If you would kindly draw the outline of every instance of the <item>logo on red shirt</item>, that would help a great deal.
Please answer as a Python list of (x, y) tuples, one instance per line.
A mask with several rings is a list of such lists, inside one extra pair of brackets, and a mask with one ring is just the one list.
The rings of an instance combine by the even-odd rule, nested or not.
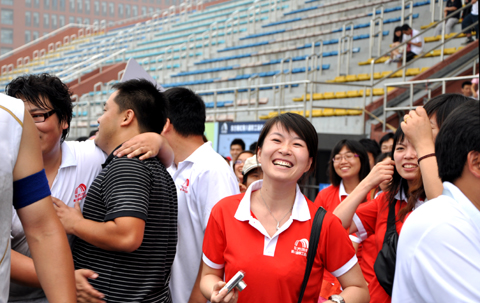
[(291, 251), (292, 254), (301, 255), (306, 257), (307, 255), (309, 243), (307, 239), (303, 239), (295, 241), (294, 247)]
[(189, 179), (185, 179), (187, 180), (183, 183), (184, 184), (180, 186), (180, 191), (185, 191), (183, 192), (188, 193)]
[(87, 189), (86, 185), (82, 184), (80, 184), (75, 190), (75, 195), (74, 202), (78, 202), (82, 200), (82, 199), (86, 197), (86, 189)]

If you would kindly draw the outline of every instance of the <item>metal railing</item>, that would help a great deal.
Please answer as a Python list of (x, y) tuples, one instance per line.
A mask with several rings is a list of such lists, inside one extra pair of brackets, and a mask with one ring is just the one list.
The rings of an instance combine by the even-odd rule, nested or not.
[[(353, 40), (354, 26), (353, 22), (344, 23), (342, 30), (342, 35), (338, 42), (337, 67), (337, 76), (341, 76), (341, 71), (342, 63), (345, 63), (342, 57), (346, 54), (347, 58), (345, 68), (345, 74), (348, 75), (349, 73), (350, 61), (351, 61), (353, 45)], [(350, 34), (347, 34), (347, 25), (351, 26), (348, 30)], [(346, 49), (345, 50), (345, 45), (348, 45)]]
[[(414, 86), (420, 84), (427, 85), (432, 84), (441, 83), (442, 91), (443, 95), (446, 91), (446, 83), (452, 81), (470, 80), (478, 77), (478, 75), (473, 75), (469, 76), (463, 76), (449, 77), (434, 79), (428, 79), (411, 81), (407, 81), (397, 82), (385, 84), (385, 93), (383, 103), (383, 117), (385, 122), (387, 118), (387, 112), (392, 111), (407, 110), (411, 110), (415, 108), (413, 104), (414, 96)], [(409, 106), (405, 107), (387, 107), (387, 87), (409, 87)], [(431, 97), (431, 89), (429, 89), (428, 96), (429, 100)], [(386, 123), (383, 123), (383, 131), (385, 132), (386, 127)]]
[[(379, 56), (381, 52), (381, 42), (383, 38), (383, 26), (384, 14), (384, 10), (383, 3), (382, 5), (376, 6), (373, 9), (372, 20), (371, 18), (370, 25), (369, 50), (369, 58), (373, 58), (373, 49), (375, 40), (375, 36), (379, 35), (378, 36), (378, 46), (377, 55)], [(379, 7), (380, 9), (380, 16), (377, 16), (376, 12)], [(378, 31), (375, 31), (376, 23), (378, 22), (379, 24), (378, 28), (379, 27)]]

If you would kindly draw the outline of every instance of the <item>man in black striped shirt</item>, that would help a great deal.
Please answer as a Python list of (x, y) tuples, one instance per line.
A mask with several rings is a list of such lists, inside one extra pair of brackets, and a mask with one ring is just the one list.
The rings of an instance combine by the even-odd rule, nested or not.
[(177, 203), (176, 188), (170, 175), (162, 164), (155, 158), (141, 161), (137, 158), (117, 157), (112, 154), (122, 143), (140, 133), (147, 132), (161, 132), (166, 120), (166, 99), (150, 82), (143, 80), (130, 80), (113, 86), (118, 90), (113, 93), (105, 104), (104, 113), (99, 119), (99, 131), (95, 140), (97, 145), (106, 153), (110, 155), (104, 164), (103, 169), (92, 184), (86, 198), (82, 215), (77, 204), (75, 209), (61, 206), (57, 212), (67, 232), (78, 237), (73, 246), (73, 254), (76, 269), (86, 268), (98, 273), (98, 278), (90, 281), (93, 287), (105, 295), (104, 300), (108, 302), (171, 302), (171, 295), (168, 287), (171, 268), (176, 251), (177, 235)]

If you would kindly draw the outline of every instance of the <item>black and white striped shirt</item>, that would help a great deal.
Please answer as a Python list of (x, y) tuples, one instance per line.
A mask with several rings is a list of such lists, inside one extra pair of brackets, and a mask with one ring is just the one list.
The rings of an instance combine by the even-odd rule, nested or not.
[(162, 164), (155, 158), (141, 161), (137, 158), (130, 159), (126, 157), (118, 158), (111, 155), (107, 158), (102, 171), (93, 182), (88, 192), (84, 205), (83, 214), (86, 219), (102, 222), (110, 221), (120, 217), (136, 217), (146, 221), (143, 241), (140, 247), (133, 253), (108, 251), (96, 247), (80, 239), (76, 239), (73, 248), (73, 255), (76, 269), (84, 268), (92, 270), (99, 274), (98, 278), (90, 281), (93, 287), (104, 294), (106, 302), (171, 302), (171, 295), (168, 287), (172, 265), (176, 251), (177, 239), (177, 201), (176, 190), (173, 180)]

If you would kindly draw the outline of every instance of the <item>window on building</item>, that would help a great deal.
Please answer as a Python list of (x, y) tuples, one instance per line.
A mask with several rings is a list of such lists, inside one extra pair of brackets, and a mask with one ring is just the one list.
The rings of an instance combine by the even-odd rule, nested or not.
[(50, 0), (44, 0), (44, 7), (42, 8), (46, 9), (50, 9)]
[(86, 25), (90, 25), (90, 19), (89, 18), (85, 18), (84, 20), (84, 24)]
[(3, 55), (7, 53), (12, 51), (13, 49), (14, 48), (2, 47), (0, 49), (0, 55)]
[(0, 23), (3, 24), (9, 25), (13, 25), (13, 10), (11, 9), (3, 9), (2, 7), (0, 14)]
[(32, 1), (30, 0), (25, 0), (25, 6), (27, 7), (31, 7)]
[(59, 8), (60, 6), (60, 11), (65, 11), (66, 7), (66, 3), (65, 1), (67, 0), (59, 0), (59, 5), (60, 3)]
[(58, 8), (58, 0), (52, 0), (51, 7), (52, 5), (52, 10), (57, 10)]
[(65, 26), (65, 16), (59, 16), (59, 26), (60, 28), (64, 26)]
[(107, 16), (107, 2), (102, 2), (102, 16)]
[(43, 27), (45, 28), (49, 28), (49, 16), (48, 14), (44, 14), (43, 17)]
[(71, 12), (75, 12), (75, 0), (69, 0), (69, 11)]
[(1, 31), (0, 38), (0, 42), (3, 44), (13, 44), (13, 29), (2, 28)]
[(130, 18), (131, 17), (131, 13), (130, 6), (131, 5), (127, 4), (125, 6), (125, 14), (126, 18)]
[(26, 30), (25, 33), (25, 43), (29, 43), (31, 40), (31, 32), (28, 30)]
[(34, 7), (36, 8), (40, 8), (40, 0), (34, 0)]
[(52, 13), (51, 19), (51, 23), (52, 29), (57, 29), (58, 24), (57, 23), (57, 16), (53, 14)]
[(141, 14), (144, 15), (148, 14), (147, 13), (147, 8), (143, 6), (142, 6), (141, 10)]
[(115, 7), (114, 3), (110, 2), (109, 5), (109, 13), (111, 17), (114, 17), (115, 15)]
[(29, 11), (25, 12), (25, 25), (27, 26), (31, 26), (31, 12), (27, 12)]
[(39, 37), (39, 32), (37, 31), (33, 31), (32, 36), (32, 41), (38, 39)]
[(123, 4), (118, 4), (118, 17), (123, 18), (123, 13), (124, 15), (123, 8)]
[(13, 0), (1, 0), (0, 4), (1, 3), (3, 5), (13, 5)]
[(138, 8), (135, 4), (134, 6), (133, 4), (132, 9), (133, 16), (138, 16)]
[(33, 26), (38, 28), (39, 26), (39, 13), (35, 12), (33, 14)]
[(90, 0), (85, 0), (85, 14), (90, 15)]
[(69, 18), (69, 24), (74, 24), (75, 22), (75, 17), (71, 16)]
[(115, 22), (113, 21), (109, 21), (108, 23), (108, 27), (111, 27), (115, 25)]
[(99, 15), (100, 13), (100, 6), (99, 1), (94, 1), (94, 15)]
[(77, 12), (79, 13), (83, 13), (83, 0), (77, 0)]
[(47, 36), (49, 33), (50, 32), (43, 32), (43, 36)]

